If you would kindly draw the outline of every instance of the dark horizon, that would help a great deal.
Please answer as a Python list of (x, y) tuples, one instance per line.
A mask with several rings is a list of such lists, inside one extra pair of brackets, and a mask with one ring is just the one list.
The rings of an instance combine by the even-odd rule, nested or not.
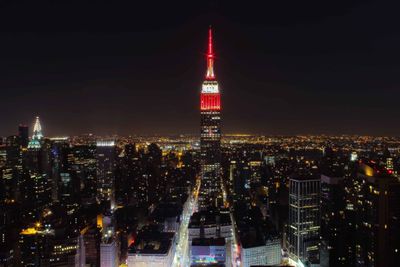
[(205, 56), (208, 26), (213, 25), (216, 57), (215, 70), (222, 94), (223, 133), (240, 133), (274, 135), (323, 134), (332, 135), (347, 134), (400, 136), (400, 127), (394, 120), (400, 116), (399, 96), (400, 44), (400, 30), (396, 24), (397, 10), (395, 4), (358, 1), (331, 4), (314, 1), (306, 3), (255, 3), (244, 6), (226, 1), (203, 1), (199, 3), (163, 3), (155, 7), (148, 4), (118, 4), (111, 6), (101, 3), (49, 3), (0, 3), (0, 27), (2, 33), (0, 71), (1, 104), (0, 111), (3, 116), (0, 137), (15, 134), (20, 123), (32, 127), (35, 116), (40, 116), (45, 136), (76, 135), (85, 133), (129, 135), (199, 133), (199, 95), (206, 68)]

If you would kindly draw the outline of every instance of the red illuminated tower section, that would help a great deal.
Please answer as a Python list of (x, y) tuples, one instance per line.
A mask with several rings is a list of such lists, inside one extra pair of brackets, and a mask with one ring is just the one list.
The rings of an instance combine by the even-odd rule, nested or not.
[(201, 118), (201, 134), (200, 138), (201, 154), (201, 184), (199, 196), (199, 207), (201, 211), (209, 207), (218, 207), (222, 206), (221, 173), (220, 155), (221, 143), (221, 105), (220, 94), (214, 71), (214, 61), (215, 57), (213, 49), (212, 34), (212, 30), (210, 27), (208, 38), (208, 49), (206, 57), (207, 61), (207, 69), (205, 79), (202, 85), (200, 104)]

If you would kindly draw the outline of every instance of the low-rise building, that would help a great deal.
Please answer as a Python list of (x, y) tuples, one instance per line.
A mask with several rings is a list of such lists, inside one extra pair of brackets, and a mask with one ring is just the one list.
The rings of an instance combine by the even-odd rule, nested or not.
[(128, 267), (168, 267), (172, 265), (175, 252), (175, 233), (165, 232), (160, 232), (154, 228), (148, 227), (139, 233), (137, 238), (135, 242), (129, 247), (127, 261)]
[(109, 240), (103, 240), (100, 245), (100, 267), (117, 267), (118, 265), (118, 255), (117, 250), (118, 248), (117, 243), (114, 239), (114, 238), (111, 237), (107, 239)]
[(226, 246), (224, 238), (196, 238), (192, 240), (190, 251), (191, 266), (201, 265), (203, 266), (206, 264), (225, 264), (226, 258)]
[(229, 213), (227, 211), (226, 213), (218, 211), (203, 211), (194, 213), (190, 219), (189, 228), (188, 226), (189, 236), (189, 242), (195, 238), (201, 238), (199, 237), (208, 238), (220, 238), (218, 237), (227, 238), (232, 238), (232, 224)]

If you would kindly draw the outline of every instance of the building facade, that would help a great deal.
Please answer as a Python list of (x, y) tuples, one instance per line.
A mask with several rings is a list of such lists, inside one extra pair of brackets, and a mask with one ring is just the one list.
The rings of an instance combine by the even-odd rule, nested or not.
[(115, 204), (114, 188), (115, 186), (115, 171), (116, 147), (114, 141), (97, 141), (96, 145), (97, 153), (96, 152), (97, 160), (97, 200), (99, 203), (106, 202), (112, 210)]
[(219, 87), (215, 76), (213, 67), (214, 63), (214, 56), (212, 40), (212, 32), (209, 28), (209, 33), (207, 59), (207, 70), (205, 80), (202, 85), (200, 106), (201, 116), (201, 134), (200, 138), (201, 154), (201, 185), (199, 197), (199, 209), (205, 209), (209, 206), (217, 207), (221, 206), (222, 202), (221, 177), (220, 149), (221, 147), (221, 104)]
[(302, 262), (319, 263), (320, 224), (320, 179), (318, 178), (300, 177), (302, 178), (291, 178), (289, 181), (289, 214), (288, 237), (288, 242), (289, 254), (292, 259), (297, 262), (299, 260)]
[(103, 240), (103, 241), (100, 245), (100, 267), (117, 267), (118, 265), (118, 255), (117, 251), (118, 249), (116, 241), (112, 238), (107, 239), (109, 240)]
[(267, 265), (278, 265), (281, 263), (282, 259), (282, 252), (281, 239), (277, 238), (270, 238), (272, 239), (267, 239), (266, 244), (266, 251), (267, 261)]
[(351, 266), (354, 256), (353, 241), (354, 243), (354, 231), (351, 219), (352, 211), (346, 210), (346, 194), (345, 190), (346, 186), (346, 177), (337, 177), (325, 175), (321, 175), (321, 226), (322, 248), (327, 252), (323, 255), (328, 255), (327, 259), (322, 257), (321, 258), (321, 263), (328, 260), (330, 266)]
[(226, 261), (226, 249), (225, 238), (197, 238), (192, 241), (190, 248), (190, 255), (192, 267), (197, 265), (202, 266), (207, 266), (207, 264), (219, 264), (223, 265)]
[(160, 232), (154, 229), (149, 229), (143, 231), (139, 233), (137, 238), (134, 243), (130, 246), (128, 250), (127, 263), (128, 267), (167, 267), (172, 266), (176, 249), (176, 237), (175, 233), (170, 233)]
[(376, 166), (361, 163), (357, 179), (357, 196), (354, 207), (357, 215), (356, 220), (357, 227), (356, 230), (356, 244), (355, 248), (356, 258), (356, 266), (398, 266), (400, 258), (400, 182), (396, 177), (392, 176), (390, 171), (379, 170)]
[(21, 148), (27, 148), (29, 141), (29, 127), (21, 124), (18, 128), (18, 135), (20, 139), (20, 144)]

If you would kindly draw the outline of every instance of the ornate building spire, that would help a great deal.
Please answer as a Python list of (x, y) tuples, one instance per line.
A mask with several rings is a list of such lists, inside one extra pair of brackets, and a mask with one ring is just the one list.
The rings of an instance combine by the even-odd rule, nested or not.
[(207, 61), (207, 68), (206, 79), (209, 80), (214, 80), (215, 78), (214, 70), (213, 66), (214, 62), (214, 56), (212, 38), (212, 29), (210, 25), (209, 31), (208, 42)]
[(28, 149), (39, 149), (41, 148), (41, 144), (40, 140), (43, 138), (42, 129), (38, 115), (35, 120), (34, 126), (33, 129), (33, 134), (31, 139), (29, 143), (28, 144)]
[(36, 139), (39, 140), (43, 137), (41, 124), (40, 123), (39, 117), (37, 115), (35, 122), (33, 130), (33, 134), (32, 139)]

